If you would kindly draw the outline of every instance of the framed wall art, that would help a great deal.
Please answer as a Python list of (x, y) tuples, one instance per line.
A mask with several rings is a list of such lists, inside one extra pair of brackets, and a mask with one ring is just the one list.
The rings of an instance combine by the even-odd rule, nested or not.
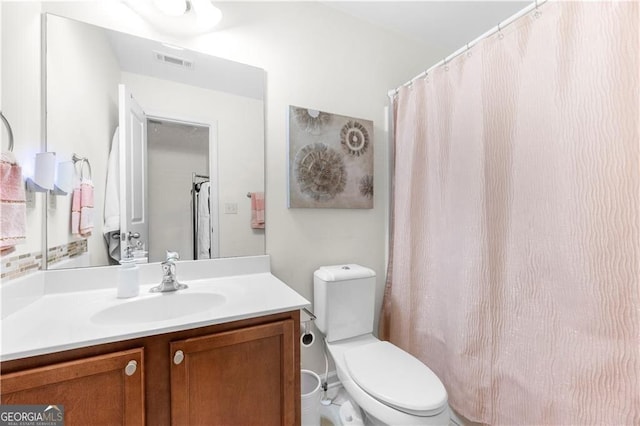
[(364, 209), (373, 207), (373, 121), (361, 119), (295, 106), (289, 106), (288, 117), (288, 155), (289, 159), (288, 184), (288, 208), (355, 208)]

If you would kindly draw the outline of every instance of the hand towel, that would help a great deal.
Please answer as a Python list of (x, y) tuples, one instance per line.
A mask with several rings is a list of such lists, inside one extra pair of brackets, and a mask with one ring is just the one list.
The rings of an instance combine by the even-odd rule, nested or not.
[(210, 194), (210, 182), (203, 182), (200, 187), (197, 198), (197, 255), (196, 259), (209, 259), (211, 256), (210, 252), (211, 244), (210, 215), (210, 208), (209, 204)]
[(80, 199), (81, 201), (80, 185), (74, 188), (72, 195), (71, 224), (71, 231), (72, 235), (79, 235), (80, 231)]
[(94, 225), (94, 187), (92, 181), (88, 179), (84, 179), (81, 185), (80, 191), (81, 195), (80, 222), (80, 236), (87, 237), (91, 235)]
[(72, 220), (71, 224), (72, 234), (84, 237), (90, 236), (94, 225), (93, 209), (94, 205), (94, 188), (91, 180), (84, 178), (81, 183), (80, 186), (75, 188), (72, 197)]
[(260, 192), (252, 192), (251, 195), (251, 227), (254, 229), (265, 229), (264, 204), (264, 193)]
[(16, 163), (15, 156), (10, 152), (3, 152), (0, 156), (0, 251), (6, 250), (26, 241), (26, 203), (25, 190), (21, 167)]

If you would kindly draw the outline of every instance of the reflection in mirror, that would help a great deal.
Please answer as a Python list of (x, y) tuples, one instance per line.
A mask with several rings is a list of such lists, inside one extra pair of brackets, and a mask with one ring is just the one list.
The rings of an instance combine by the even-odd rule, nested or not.
[[(165, 255), (164, 247), (173, 247), (181, 254), (182, 258), (203, 259), (218, 257), (217, 232), (211, 232), (211, 224), (218, 224), (217, 208), (210, 208), (211, 190), (211, 182), (209, 166), (210, 127), (192, 123), (174, 122), (157, 119), (148, 119), (148, 146), (149, 184), (149, 257), (154, 261), (164, 259)], [(180, 145), (175, 144), (176, 140), (182, 141)], [(188, 208), (195, 205), (195, 209)]]
[(115, 264), (121, 256), (133, 255), (150, 262), (162, 260), (166, 250), (179, 251), (182, 260), (264, 254), (264, 230), (251, 227), (251, 203), (246, 194), (264, 192), (264, 70), (49, 14), (46, 18), (46, 120), (47, 150), (56, 152), (58, 161), (70, 160), (74, 154), (87, 158), (91, 166), (91, 173), (76, 162), (76, 199), (71, 195), (51, 196), (47, 211), (48, 269)]

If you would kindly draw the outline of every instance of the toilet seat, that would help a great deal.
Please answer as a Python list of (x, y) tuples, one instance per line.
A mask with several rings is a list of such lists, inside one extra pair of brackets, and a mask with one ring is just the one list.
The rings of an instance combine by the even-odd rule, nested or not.
[(417, 359), (389, 342), (383, 341), (372, 343), (349, 349), (344, 354), (345, 364), (354, 382), (368, 394), (377, 400), (400, 411), (417, 416), (433, 416), (443, 411), (447, 403), (447, 393), (439, 378), (425, 365)]

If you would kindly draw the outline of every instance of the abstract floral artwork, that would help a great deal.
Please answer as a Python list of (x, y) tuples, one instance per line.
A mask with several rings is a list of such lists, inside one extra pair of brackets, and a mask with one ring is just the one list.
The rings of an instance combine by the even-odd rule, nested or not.
[(373, 208), (373, 122), (301, 107), (290, 106), (288, 123), (289, 161), (289, 177), (288, 207), (293, 208)]

